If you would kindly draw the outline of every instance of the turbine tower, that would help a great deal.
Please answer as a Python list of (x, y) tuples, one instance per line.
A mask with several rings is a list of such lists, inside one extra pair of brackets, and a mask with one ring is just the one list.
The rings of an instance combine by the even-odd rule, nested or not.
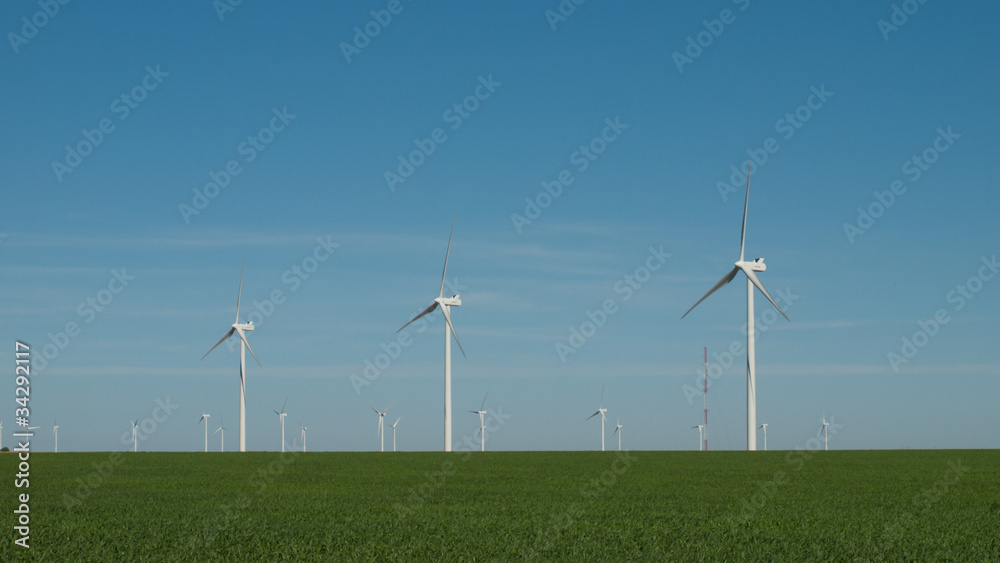
[(759, 428), (763, 429), (764, 447), (764, 451), (767, 451), (767, 428), (768, 424), (767, 423), (763, 423)]
[(301, 422), (299, 422), (301, 431), (300, 436), (302, 443), (302, 451), (305, 452), (306, 450), (306, 433), (307, 427), (302, 425), (301, 426)]
[(692, 429), (697, 428), (699, 431), (699, 451), (704, 451), (703, 434), (704, 425), (697, 425), (691, 427)]
[(287, 403), (287, 397), (286, 400), (283, 404), (281, 411), (273, 410), (279, 417), (281, 432), (281, 451), (283, 454), (285, 450), (284, 429), (284, 420), (287, 414), (284, 410), (285, 406)]
[(445, 341), (445, 364), (444, 373), (445, 377), (444, 394), (444, 451), (452, 452), (452, 430), (451, 353), (451, 338), (453, 334), (463, 356), (465, 355), (450, 318), (450, 308), (461, 306), (462, 302), (459, 295), (454, 295), (449, 298), (444, 298), (443, 293), (452, 237), (454, 228), (454, 219), (448, 243), (438, 298), (429, 306), (403, 326), (397, 332), (401, 331), (415, 321), (428, 314), (440, 307), (447, 326), (444, 331)]
[(707, 400), (708, 386), (708, 371), (707, 348), (705, 346), (703, 350), (704, 358), (704, 389), (703, 393), (704, 415), (704, 419), (703, 423), (705, 427), (703, 431), (703, 445), (704, 451), (708, 451), (708, 440), (707, 436), (708, 416)]
[(829, 424), (825, 418), (825, 413), (824, 411), (822, 421), (822, 426), (824, 434), (824, 447), (825, 451), (828, 451), (828, 430)]
[(607, 409), (603, 407), (604, 386), (602, 386), (602, 392), (600, 406), (598, 410), (587, 418), (587, 420), (596, 416), (600, 413), (601, 419), (601, 441), (602, 447), (601, 452), (605, 451), (605, 432), (604, 428), (606, 419), (606, 415)]
[(239, 317), (243, 272), (245, 265), (245, 257), (244, 257), (239, 286), (235, 320), (230, 330), (201, 358), (202, 360), (216, 348), (234, 334), (238, 334), (240, 339), (240, 393), (239, 414), (240, 418), (239, 435), (240, 452), (245, 452), (246, 433), (245, 414), (245, 351), (249, 349), (253, 357), (260, 367), (261, 365), (245, 337), (245, 332), (255, 330), (252, 321), (245, 323), (239, 323)]
[(468, 411), (471, 413), (478, 414), (480, 419), (481, 448), (481, 452), (485, 452), (485, 431), (484, 416), (488, 413), (484, 409), (486, 399), (489, 393), (487, 392), (482, 403), (480, 410), (476, 411)]
[(396, 419), (398, 420), (391, 426), (391, 427), (393, 431), (393, 452), (396, 452), (396, 430), (398, 423), (401, 419), (401, 417)]
[(207, 431), (208, 419), (211, 415), (204, 412), (199, 422), (200, 423), (204, 422), (204, 431), (205, 437), (204, 446), (204, 450), (207, 454), (208, 450), (208, 433)]
[(138, 428), (137, 422), (139, 421), (130, 421), (132, 428), (132, 432), (133, 450), (134, 454), (137, 450), (137, 426)]
[(378, 433), (380, 440), (380, 451), (384, 453), (384, 418), (389, 408), (394, 405), (394, 403), (387, 407), (382, 411), (380, 411), (369, 404), (370, 408), (377, 413), (379, 417), (377, 433)]
[(54, 452), (57, 453), (58, 451), (58, 431), (59, 427), (57, 423), (57, 417), (54, 421), (53, 431), (54, 433)]
[(616, 429), (613, 435), (616, 434), (618, 435), (618, 450), (620, 453), (621, 449), (621, 437), (622, 435), (621, 430), (623, 427), (620, 423), (620, 419), (618, 419), (616, 423)]
[(221, 431), (220, 438), (220, 452), (224, 452), (224, 432), (227, 428), (220, 422), (220, 427), (212, 434), (220, 433)]
[(784, 318), (789, 319), (765, 289), (755, 273), (767, 270), (762, 257), (749, 262), (744, 260), (746, 225), (749, 191), (750, 170), (748, 170), (747, 187), (743, 217), (743, 224), (741, 232), (741, 244), (739, 260), (735, 262), (735, 267), (718, 282), (681, 317), (682, 319), (709, 296), (723, 286), (731, 282), (741, 270), (747, 278), (747, 451), (756, 451), (756, 403), (755, 360), (754, 307), (754, 287), (760, 290)]
[(3, 437), (2, 428), (3, 430), (2, 420), (0, 420), (0, 449), (2, 449), (2, 435)]

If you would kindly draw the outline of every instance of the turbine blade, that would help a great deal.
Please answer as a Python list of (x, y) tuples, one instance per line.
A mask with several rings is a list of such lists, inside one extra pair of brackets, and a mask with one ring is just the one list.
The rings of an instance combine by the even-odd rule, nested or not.
[(480, 411), (483, 411), (485, 405), (486, 399), (488, 396), (488, 391), (485, 396), (484, 394), (484, 399), (481, 406)]
[(605, 391), (605, 385), (602, 384), (602, 389), (601, 400), (599, 404), (600, 407), (603, 408), (603, 398)]
[(746, 193), (741, 234), (741, 240), (740, 261), (744, 260), (745, 237), (749, 192), (750, 175), (752, 168), (752, 159), (748, 168)]
[(444, 314), (445, 319), (447, 324), (450, 329), (463, 356), (466, 357), (464, 351), (458, 338), (450, 318), (449, 307), (442, 307), (442, 311)]
[(238, 298), (236, 314), (236, 319), (234, 324), (239, 324), (239, 313), (241, 297), (242, 282), (245, 265), (245, 254), (243, 260), (241, 267), (241, 273), (238, 294)]
[(251, 347), (246, 339), (244, 334), (242, 330), (235, 330), (239, 335), (242, 341), (246, 346), (251, 353), (258, 365), (262, 367)]
[(381, 413), (371, 405), (369, 403), (370, 408), (372, 408), (372, 410), (381, 416)]
[(222, 343), (226, 340), (232, 336), (236, 329), (232, 328), (200, 359), (202, 360), (210, 353)]
[(735, 267), (721, 279), (700, 299), (682, 315), (682, 319), (696, 307), (713, 293), (723, 286), (731, 282), (735, 277), (740, 269), (739, 267)]
[(399, 332), (404, 329), (411, 324), (422, 317), (434, 311), (437, 306), (438, 308), (438, 304), (436, 301), (433, 303), (403, 326), (396, 331)]
[(598, 411), (587, 417), (586, 421), (593, 417), (596, 416), (602, 412)]
[(445, 282), (448, 260), (450, 252), (450, 246), (452, 238), (454, 227), (455, 222), (455, 218), (453, 218), (453, 223), (452, 225), (448, 243), (442, 276), (441, 286), (439, 292), (439, 298), (443, 297), (443, 290)]
[(392, 403), (381, 412), (381, 413), (384, 417), (385, 413), (396, 403)]
[(751, 281), (764, 295), (785, 319), (790, 322), (790, 320), (769, 294), (762, 284), (754, 271), (746, 267), (742, 269)]
[(288, 401), (287, 397), (285, 401), (283, 404), (281, 411), (282, 412), (278, 414), (280, 414), (285, 412), (285, 407), (287, 404), (287, 399)]

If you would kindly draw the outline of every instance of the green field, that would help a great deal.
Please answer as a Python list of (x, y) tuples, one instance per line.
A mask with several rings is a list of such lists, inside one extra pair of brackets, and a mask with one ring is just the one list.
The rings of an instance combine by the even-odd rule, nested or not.
[[(15, 531), (0, 549), (0, 561), (176, 561), (515, 560), (773, 560), (806, 561), (904, 560), (999, 561), (1000, 553), (1000, 452), (993, 450), (936, 451), (762, 452), (605, 452), (367, 453), (40, 453), (31, 455), (30, 550), (14, 546)], [(13, 523), (14, 493), (15, 455), (1, 454), (0, 469), (5, 476), (4, 519)]]

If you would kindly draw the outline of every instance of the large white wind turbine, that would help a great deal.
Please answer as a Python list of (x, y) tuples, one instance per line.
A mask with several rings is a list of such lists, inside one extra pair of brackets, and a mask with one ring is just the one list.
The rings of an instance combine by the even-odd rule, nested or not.
[(704, 425), (698, 425), (690, 427), (693, 429), (696, 428), (699, 430), (699, 451), (703, 451), (704, 446), (703, 443), (703, 435)]
[(445, 338), (445, 371), (444, 406), (444, 451), (448, 452), (452, 451), (452, 417), (451, 384), (451, 338), (453, 334), (463, 356), (465, 355), (450, 318), (450, 308), (461, 306), (462, 302), (459, 295), (454, 295), (449, 298), (444, 298), (443, 293), (450, 249), (450, 245), (454, 228), (454, 220), (449, 238), (439, 294), (433, 303), (402, 327), (397, 332), (402, 330), (418, 319), (432, 312), (440, 306), (446, 325), (444, 332)]
[(379, 416), (378, 427), (377, 431), (380, 439), (380, 451), (384, 453), (384, 418), (388, 410), (392, 405), (386, 408), (382, 411), (380, 411), (373, 406), (369, 405), (372, 410), (376, 412)]
[(763, 423), (759, 428), (763, 429), (764, 447), (764, 451), (767, 451), (767, 428), (768, 424), (767, 423)]
[(220, 433), (221, 431), (220, 438), (220, 452), (224, 452), (224, 433), (227, 428), (220, 422), (220, 427), (212, 434)]
[(399, 417), (394, 423), (391, 427), (393, 431), (393, 452), (396, 452), (396, 430), (398, 423), (401, 419), (401, 417)]
[(137, 430), (138, 426), (137, 424), (138, 420), (134, 421), (130, 421), (132, 429), (133, 452), (137, 452)]
[(58, 431), (59, 427), (57, 423), (57, 417), (54, 422), (53, 430), (54, 434), (54, 452), (58, 453)]
[(199, 422), (200, 423), (204, 422), (204, 431), (205, 439), (204, 446), (205, 448), (204, 450), (207, 454), (208, 448), (208, 433), (207, 431), (208, 419), (211, 415), (204, 412)]
[(825, 451), (828, 451), (828, 430), (829, 424), (825, 418), (825, 413), (824, 411), (822, 421), (822, 425), (824, 436), (824, 447)]
[(595, 416), (600, 415), (601, 417), (601, 434), (602, 452), (605, 451), (605, 432), (604, 428), (606, 419), (606, 415), (607, 409), (603, 407), (603, 400), (604, 388), (602, 385), (602, 392), (600, 406), (598, 410), (587, 418), (587, 420)]
[(621, 440), (622, 434), (621, 430), (624, 426), (620, 424), (620, 419), (618, 419), (616, 423), (616, 429), (613, 435), (616, 434), (618, 435), (618, 451), (621, 451)]
[(241, 267), (241, 272), (236, 312), (236, 318), (230, 330), (203, 356), (202, 360), (216, 348), (234, 334), (238, 334), (240, 339), (240, 397), (239, 412), (240, 418), (239, 433), (240, 452), (244, 452), (246, 439), (245, 408), (245, 352), (248, 348), (258, 365), (261, 365), (245, 337), (245, 332), (255, 330), (252, 321), (245, 323), (239, 323), (239, 317), (243, 272), (245, 258)]
[(481, 452), (485, 452), (485, 429), (484, 418), (488, 411), (484, 411), (485, 403), (486, 399), (489, 393), (487, 392), (482, 403), (480, 410), (476, 411), (468, 411), (471, 413), (478, 414), (480, 419), (481, 448)]
[(709, 296), (723, 286), (731, 282), (741, 270), (747, 278), (747, 434), (747, 451), (756, 451), (756, 428), (755, 350), (754, 315), (754, 287), (760, 290), (784, 318), (789, 319), (765, 289), (755, 273), (767, 270), (763, 258), (757, 258), (749, 262), (744, 260), (746, 226), (749, 191), (750, 170), (748, 170), (746, 194), (743, 217), (743, 224), (741, 232), (741, 244), (739, 260), (735, 262), (735, 267), (717, 283), (680, 318), (683, 318)]
[(284, 435), (284, 421), (287, 414), (284, 410), (284, 408), (287, 403), (287, 397), (286, 400), (283, 404), (281, 411), (275, 410), (274, 411), (279, 417), (280, 422), (281, 434), (281, 452), (284, 453), (285, 444)]

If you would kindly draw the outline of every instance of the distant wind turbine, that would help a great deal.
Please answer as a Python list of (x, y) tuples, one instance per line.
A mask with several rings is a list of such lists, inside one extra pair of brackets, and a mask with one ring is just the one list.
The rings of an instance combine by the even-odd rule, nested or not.
[(287, 414), (284, 410), (285, 406), (287, 403), (287, 397), (283, 404), (280, 413), (277, 409), (273, 411), (279, 416), (281, 432), (281, 451), (283, 454), (285, 450), (284, 427), (284, 421)]
[(484, 416), (489, 412), (484, 410), (485, 404), (486, 399), (489, 393), (487, 392), (482, 403), (480, 410), (476, 411), (468, 411), (471, 413), (478, 414), (480, 419), (481, 448), (481, 452), (485, 452), (485, 431)]
[(767, 423), (763, 423), (759, 428), (763, 429), (764, 447), (764, 451), (767, 451), (767, 429), (768, 425)]
[(208, 419), (211, 415), (204, 412), (199, 422), (200, 423), (204, 422), (204, 434), (205, 438), (204, 445), (204, 450), (207, 454), (208, 450), (208, 433), (207, 431)]
[(301, 430), (300, 439), (301, 437), (302, 445), (302, 451), (305, 452), (306, 450), (306, 433), (307, 427), (302, 425), (301, 426), (301, 422), (299, 422)]
[(691, 427), (692, 429), (697, 428), (699, 431), (699, 451), (704, 451), (703, 440), (703, 433), (704, 425), (697, 425)]
[(384, 418), (389, 408), (395, 404), (393, 404), (381, 411), (370, 405), (369, 404), (370, 408), (378, 414), (379, 418), (377, 431), (380, 439), (380, 451), (384, 453)]
[(756, 451), (756, 401), (755, 376), (754, 287), (760, 290), (784, 318), (789, 319), (769, 294), (755, 274), (767, 270), (762, 257), (749, 262), (744, 260), (745, 239), (749, 191), (750, 170), (748, 168), (746, 194), (743, 217), (743, 224), (741, 232), (741, 244), (739, 260), (735, 262), (735, 267), (718, 282), (681, 317), (682, 319), (709, 296), (723, 286), (731, 282), (741, 270), (747, 278), (747, 434), (747, 451)]
[(2, 420), (0, 420), (0, 449), (2, 449), (2, 438), (3, 434), (2, 431), (3, 429)]
[(59, 427), (57, 423), (57, 417), (54, 422), (53, 430), (54, 434), (54, 452), (58, 453), (58, 431)]
[(822, 421), (822, 426), (824, 434), (824, 447), (825, 451), (828, 451), (828, 430), (829, 424), (825, 418), (825, 413), (824, 411)]
[(240, 341), (240, 394), (239, 415), (240, 419), (239, 430), (240, 434), (239, 441), (241, 453), (245, 451), (246, 432), (245, 409), (245, 351), (249, 349), (254, 359), (261, 365), (245, 337), (245, 332), (254, 330), (253, 322), (240, 323), (239, 318), (243, 273), (243, 266), (245, 266), (245, 257), (244, 257), (240, 280), (235, 320), (230, 330), (201, 358), (202, 360), (216, 348), (234, 334), (238, 334)]
[(224, 433), (227, 428), (223, 425), (220, 420), (220, 427), (212, 434), (220, 433), (221, 431), (220, 438), (220, 452), (224, 452)]
[(134, 421), (130, 421), (132, 429), (133, 452), (135, 453), (137, 450), (137, 430), (138, 426), (137, 424), (138, 420)]
[(587, 420), (595, 416), (600, 415), (601, 417), (601, 441), (602, 447), (601, 452), (605, 451), (605, 432), (604, 427), (606, 419), (606, 415), (607, 409), (603, 407), (604, 386), (602, 386), (602, 390), (600, 406), (598, 410), (587, 418)]
[(393, 452), (396, 452), (396, 430), (398, 423), (401, 419), (401, 417), (400, 416), (397, 420), (391, 427), (393, 431)]
[(623, 427), (620, 423), (620, 419), (618, 419), (616, 425), (616, 429), (613, 435), (616, 434), (618, 435), (618, 451), (621, 451), (621, 440), (622, 434), (621, 430)]
[(451, 242), (455, 223), (454, 219), (448, 243), (438, 298), (434, 299), (434, 302), (402, 327), (397, 332), (401, 331), (415, 321), (428, 314), (440, 307), (446, 323), (445, 333), (445, 378), (444, 401), (445, 410), (444, 431), (444, 451), (452, 452), (452, 402), (451, 397), (452, 393), (451, 376), (451, 338), (453, 334), (464, 358), (465, 355), (450, 318), (450, 308), (461, 306), (462, 302), (459, 295), (454, 295), (449, 298), (443, 298), (443, 292), (444, 288)]

